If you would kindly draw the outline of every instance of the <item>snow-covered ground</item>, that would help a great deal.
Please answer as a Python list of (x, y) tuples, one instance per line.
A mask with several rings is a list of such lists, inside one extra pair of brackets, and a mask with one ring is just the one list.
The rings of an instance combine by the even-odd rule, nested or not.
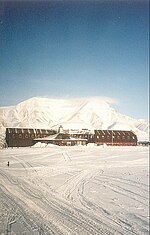
[[(41, 234), (58, 235), (134, 235), (148, 235), (148, 172), (148, 147), (143, 147), (139, 146), (133, 147), (104, 147), (90, 146), (66, 147), (50, 146), (43, 148), (28, 148), (0, 149), (0, 182), (1, 186), (0, 193), (0, 234), (16, 234), (37, 235)], [(9, 160), (10, 166), (6, 166)]]

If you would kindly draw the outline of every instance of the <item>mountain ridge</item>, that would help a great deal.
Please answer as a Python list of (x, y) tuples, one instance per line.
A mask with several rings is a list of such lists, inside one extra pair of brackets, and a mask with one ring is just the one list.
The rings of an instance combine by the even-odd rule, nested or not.
[(91, 130), (98, 129), (104, 129), (131, 130), (136, 133), (139, 139), (144, 139), (148, 138), (148, 131), (149, 127), (146, 120), (140, 119), (135, 119), (126, 115), (121, 114), (116, 110), (110, 106), (112, 104), (112, 100), (107, 99), (100, 97), (76, 98), (54, 98), (34, 97), (27, 100), (23, 101), (18, 104), (14, 106), (6, 107), (0, 107), (0, 133), (3, 133), (6, 127), (42, 128), (47, 129), (58, 129), (59, 125), (63, 125), (64, 128), (71, 129), (87, 129)]

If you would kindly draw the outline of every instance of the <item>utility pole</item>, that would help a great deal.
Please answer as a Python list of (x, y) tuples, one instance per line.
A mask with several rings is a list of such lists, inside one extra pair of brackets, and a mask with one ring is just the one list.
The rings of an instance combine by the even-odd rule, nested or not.
[(113, 129), (112, 132), (112, 147), (113, 145), (113, 140), (114, 138), (113, 133)]

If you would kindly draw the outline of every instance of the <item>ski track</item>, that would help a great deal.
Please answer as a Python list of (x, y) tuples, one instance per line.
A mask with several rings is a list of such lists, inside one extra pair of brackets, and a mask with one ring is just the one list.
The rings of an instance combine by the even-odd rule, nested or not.
[[(130, 211), (123, 201), (128, 201), (135, 205), (134, 211), (137, 204), (139, 208), (145, 208), (144, 211), (146, 211), (148, 203), (148, 185), (133, 178), (123, 178), (120, 173), (113, 175), (110, 168), (106, 167), (108, 163), (104, 163), (104, 159), (100, 159), (99, 154), (97, 150), (83, 150), (68, 148), (60, 148), (49, 153), (49, 150), (38, 149), (36, 154), (32, 148), (26, 152), (21, 149), (3, 152), (2, 160), (7, 161), (9, 155), (10, 163), (10, 168), (0, 164), (0, 198), (2, 202), (2, 212), (0, 212), (1, 219), (0, 230), (0, 234), (4, 235), (11, 234), (11, 231), (18, 235), (22, 234), (39, 235), (37, 234), (54, 235), (144, 235), (148, 235), (148, 225), (143, 214), (133, 216), (141, 222), (141, 224), (127, 217)], [(120, 213), (115, 213), (109, 204), (103, 202), (106, 200), (111, 200), (113, 206), (120, 209)], [(97, 201), (89, 190), (96, 187), (96, 192), (100, 193)], [(103, 188), (110, 194), (108, 199), (102, 196)], [(92, 154), (97, 160), (97, 164), (93, 165)], [(52, 183), (52, 179), (59, 179), (55, 186)], [(110, 151), (110, 155), (107, 153), (106, 159), (112, 155)], [(53, 172), (54, 174), (50, 175), (50, 179), (46, 177)], [(91, 156), (87, 161), (86, 155)], [(111, 159), (110, 165), (114, 164)], [(85, 163), (80, 158), (84, 158)], [(62, 175), (61, 179), (58, 175)], [(99, 149), (103, 152), (105, 150)]]

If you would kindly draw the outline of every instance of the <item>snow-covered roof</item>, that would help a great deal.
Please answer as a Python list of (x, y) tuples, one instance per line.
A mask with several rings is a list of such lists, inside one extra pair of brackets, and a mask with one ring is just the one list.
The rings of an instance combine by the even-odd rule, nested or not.
[(41, 138), (36, 138), (33, 140), (48, 140), (46, 141), (51, 140), (64, 140), (62, 141), (69, 140), (67, 141), (71, 140), (70, 141), (76, 140), (81, 141), (87, 141), (87, 139), (81, 138), (76, 138), (70, 137), (68, 134), (68, 138), (56, 138), (60, 136), (58, 135), (61, 133), (56, 133), (58, 134), (48, 136)]
[(33, 140), (53, 140), (57, 137), (58, 133), (57, 134), (48, 136), (41, 138), (36, 138)]

